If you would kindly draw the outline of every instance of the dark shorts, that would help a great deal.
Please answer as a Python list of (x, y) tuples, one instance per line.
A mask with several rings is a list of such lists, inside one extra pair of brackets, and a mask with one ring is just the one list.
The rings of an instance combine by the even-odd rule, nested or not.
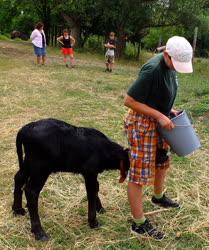
[(46, 54), (46, 48), (41, 48), (37, 47), (34, 45), (33, 44), (34, 50), (34, 52), (36, 56), (45, 56)]
[(106, 56), (106, 63), (113, 64), (115, 60), (115, 57), (113, 56)]

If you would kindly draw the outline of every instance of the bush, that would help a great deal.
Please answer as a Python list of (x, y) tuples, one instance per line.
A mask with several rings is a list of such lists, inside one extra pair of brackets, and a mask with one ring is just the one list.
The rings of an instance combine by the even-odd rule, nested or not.
[(9, 36), (4, 34), (0, 34), (0, 40), (9, 40)]
[(171, 37), (175, 35), (184, 36), (185, 34), (183, 29), (179, 27), (165, 27), (161, 28), (151, 28), (149, 34), (142, 39), (143, 47), (146, 49), (156, 49), (159, 44), (160, 41), (162, 43), (159, 45), (165, 45), (166, 41)]
[(127, 42), (126, 44), (125, 53), (125, 57), (127, 58), (131, 58), (129, 59), (134, 58), (135, 60), (137, 53), (137, 46), (136, 46), (132, 43), (131, 42)]
[(34, 27), (35, 19), (33, 17), (26, 15), (23, 14), (23, 15), (18, 16), (13, 19), (12, 22), (12, 28), (13, 30), (17, 30), (26, 34), (29, 36)]
[(89, 49), (95, 51), (100, 52), (100, 53), (104, 51), (104, 44), (105, 42), (103, 37), (101, 36), (99, 36), (93, 35), (89, 37), (86, 42), (84, 47), (87, 49)]

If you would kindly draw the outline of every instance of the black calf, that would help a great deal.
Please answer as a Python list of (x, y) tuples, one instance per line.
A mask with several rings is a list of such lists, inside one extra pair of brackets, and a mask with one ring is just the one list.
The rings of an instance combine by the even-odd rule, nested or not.
[[(15, 214), (25, 215), (25, 211), (22, 205), (22, 193), (24, 188), (31, 221), (31, 231), (34, 233), (37, 240), (46, 240), (49, 238), (42, 228), (38, 212), (38, 200), (39, 194), (43, 187), (49, 175), (53, 172), (68, 172), (79, 173), (84, 177), (88, 201), (88, 221), (91, 228), (98, 227), (98, 222), (96, 218), (96, 212), (105, 212), (98, 195), (99, 189), (99, 184), (97, 180), (98, 173), (111, 169), (120, 169), (120, 183), (125, 180), (129, 166), (128, 151), (123, 149), (121, 146), (107, 138), (104, 134), (97, 130), (90, 128), (76, 127), (55, 119), (47, 119), (27, 124), (17, 133), (16, 144), (20, 170), (15, 174), (14, 202), (12, 207)], [(22, 145), (24, 148), (25, 157), (23, 159), (23, 152)]]

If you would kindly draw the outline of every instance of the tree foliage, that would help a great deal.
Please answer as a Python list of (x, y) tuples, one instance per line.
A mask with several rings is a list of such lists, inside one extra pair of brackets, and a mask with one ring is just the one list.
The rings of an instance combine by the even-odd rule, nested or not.
[(186, 36), (192, 42), (193, 33), (195, 26), (199, 27), (198, 45), (203, 49), (208, 49), (208, 28), (209, 16), (208, 12), (209, 6), (209, 0), (142, 0), (138, 1), (134, 0), (113, 0), (111, 1), (97, 0), (23, 0), (0, 0), (0, 25), (1, 32), (9, 32), (14, 29), (18, 29), (26, 33), (30, 33), (36, 21), (42, 20), (45, 25), (45, 29), (48, 41), (50, 36), (54, 35), (54, 26), (63, 28), (68, 27), (72, 28), (73, 32), (76, 37), (79, 46), (83, 46), (90, 35), (106, 36), (111, 31), (115, 31), (118, 38), (118, 54), (121, 55), (125, 47), (127, 39), (134, 44), (143, 42), (146, 47), (152, 47), (159, 43), (160, 38), (164, 42), (167, 37), (174, 34), (178, 34)]

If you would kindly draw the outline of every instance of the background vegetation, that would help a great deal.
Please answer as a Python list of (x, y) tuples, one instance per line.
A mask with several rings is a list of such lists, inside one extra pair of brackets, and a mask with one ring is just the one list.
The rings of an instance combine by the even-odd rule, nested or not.
[(158, 46), (165, 43), (168, 37), (176, 34), (183, 35), (192, 43), (194, 34), (195, 27), (198, 27), (198, 32), (197, 55), (208, 56), (209, 48), (209, 0), (144, 0), (140, 1), (130, 0), (114, 0), (110, 1), (98, 0), (48, 0), (24, 0), (20, 1), (16, 0), (0, 0), (0, 33), (9, 33), (13, 30), (18, 30), (25, 33), (29, 36), (34, 26), (34, 23), (40, 20), (44, 21), (48, 44), (56, 45), (56, 36), (60, 34), (63, 28), (68, 27), (72, 28), (73, 34), (76, 38), (77, 42), (77, 47), (83, 47), (88, 44), (91, 44), (88, 39), (92, 40), (92, 36), (96, 37), (95, 42), (99, 48), (102, 40), (102, 44), (110, 31), (115, 31), (117, 35), (117, 54), (120, 58), (125, 52), (127, 42), (131, 43), (135, 49), (134, 57), (138, 59), (141, 48), (154, 49)]

